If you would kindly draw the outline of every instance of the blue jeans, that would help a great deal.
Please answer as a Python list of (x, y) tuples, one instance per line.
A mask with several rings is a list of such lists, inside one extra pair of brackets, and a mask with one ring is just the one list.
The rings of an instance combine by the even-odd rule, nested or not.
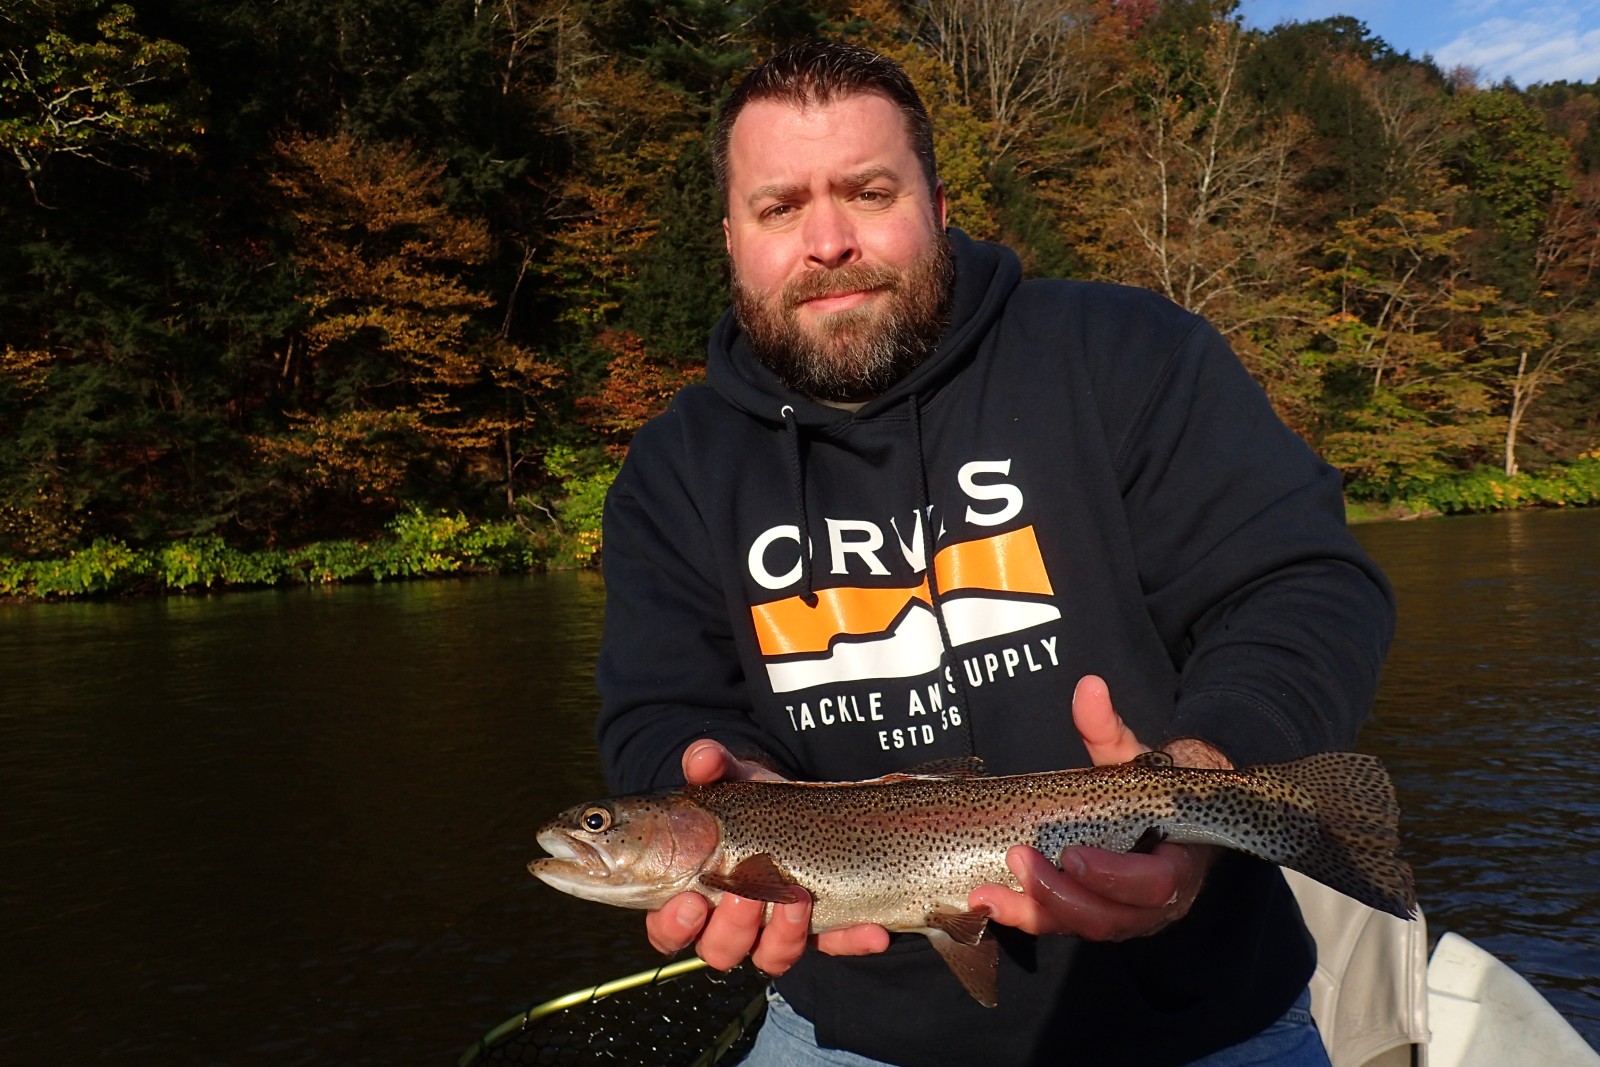
[[(1329, 1060), (1310, 1012), (1310, 993), (1306, 990), (1284, 1016), (1254, 1037), (1194, 1061), (1189, 1067), (1329, 1067)], [(777, 992), (769, 992), (767, 1016), (751, 1052), (741, 1067), (888, 1067), (881, 1062), (846, 1051), (817, 1047), (812, 1023), (797, 1014)]]

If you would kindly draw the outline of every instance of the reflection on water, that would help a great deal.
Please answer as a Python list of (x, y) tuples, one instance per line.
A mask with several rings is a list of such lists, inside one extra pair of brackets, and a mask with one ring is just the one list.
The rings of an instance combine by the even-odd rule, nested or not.
[[(0, 870), (7, 943), (0, 970), (8, 1017), (34, 1024), (0, 1028), (0, 1062), (216, 1064), (448, 1063), (478, 1035), (531, 1002), (653, 964), (637, 916), (550, 892), (525, 873), (539, 819), (602, 790), (592, 738), (592, 670), (604, 591), (595, 577), (573, 575), (307, 590), (136, 602), (0, 606)], [(1595, 1041), (1599, 1040), (1600, 784), (1594, 727), (1600, 674), (1600, 510), (1365, 527), (1360, 536), (1395, 578), (1403, 619), (1375, 718), (1362, 741), (1395, 769), (1430, 928), (1458, 930), (1518, 965)]]
[(649, 958), (630, 918), (537, 890), (524, 865), (537, 851), (534, 822), (553, 796), (585, 796), (601, 790), (592, 738), (592, 671), (603, 593), (593, 576), (277, 592), (129, 603), (25, 605), (0, 609), (0, 776), (6, 796), (0, 843), (8, 950), (0, 958), (8, 1018), (39, 1020), (37, 1028), (0, 1027), (0, 1062), (239, 1063), (450, 1062), (466, 1044), (540, 993), (615, 974), (607, 944)]
[(1594, 1045), (1600, 1042), (1600, 661), (1600, 512), (1514, 514), (1360, 528), (1361, 540), (1388, 570), (1401, 604), (1400, 625), (1374, 714), (1361, 743), (1390, 763), (1401, 795), (1406, 845), (1417, 869), (1419, 892), (1432, 931), (1455, 930), (1510, 962), (1540, 987)]

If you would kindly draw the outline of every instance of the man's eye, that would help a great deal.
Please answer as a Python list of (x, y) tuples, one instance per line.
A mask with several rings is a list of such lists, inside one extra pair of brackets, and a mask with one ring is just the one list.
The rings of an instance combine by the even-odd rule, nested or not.
[(787, 204), (778, 204), (765, 209), (761, 214), (761, 218), (765, 219), (774, 220), (782, 218), (790, 214), (794, 210), (793, 205)]

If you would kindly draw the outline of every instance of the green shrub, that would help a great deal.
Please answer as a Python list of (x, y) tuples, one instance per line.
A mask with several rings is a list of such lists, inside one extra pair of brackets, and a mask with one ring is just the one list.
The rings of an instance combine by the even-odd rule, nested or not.
[(1499, 468), (1483, 467), (1452, 476), (1411, 480), (1396, 492), (1396, 501), (1413, 513), (1439, 512), (1447, 514), (1478, 513), (1533, 507), (1587, 506), (1600, 505), (1600, 454), (1586, 453), (1573, 462), (1507, 477)]
[(565, 561), (581, 566), (590, 566), (602, 549), (602, 517), (605, 497), (619, 470), (619, 466), (605, 457), (601, 450), (580, 454), (565, 448), (553, 448), (545, 457), (546, 473), (559, 479), (564, 496), (555, 504), (555, 513), (563, 533), (561, 554)]
[(522, 519), (479, 523), (465, 516), (413, 506), (401, 512), (387, 525), (384, 536), (372, 541), (325, 541), (292, 549), (240, 550), (216, 535), (187, 538), (142, 552), (110, 538), (99, 540), (58, 560), (27, 560), (0, 557), (0, 596), (58, 597), (165, 590), (176, 591), (413, 578), (469, 573), (520, 573), (536, 571), (556, 560), (581, 566), (592, 563), (599, 546), (603, 498), (617, 468), (569, 453), (557, 460), (568, 465), (561, 483), (567, 496), (537, 510), (558, 520), (535, 525)]

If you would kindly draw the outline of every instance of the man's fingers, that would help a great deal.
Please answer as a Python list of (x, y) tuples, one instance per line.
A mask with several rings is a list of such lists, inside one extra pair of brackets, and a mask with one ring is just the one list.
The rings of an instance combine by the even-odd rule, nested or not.
[[(1061, 870), (1029, 846), (1015, 846), (1007, 853), (1007, 863), (1019, 885), (1019, 891), (996, 885), (977, 887), (969, 897), (969, 907), (989, 910), (993, 921), (1036, 934), (1074, 934), (1090, 940), (1120, 940), (1154, 933), (1183, 915), (1192, 901), (1193, 889), (1179, 877), (1185, 868), (1178, 855), (1124, 855), (1087, 848), (1069, 848), (1063, 853)], [(1160, 849), (1182, 849), (1168, 844)]]
[(1072, 703), (1072, 712), (1075, 725), (1095, 766), (1125, 762), (1148, 750), (1126, 725), (1114, 709), (1107, 684), (1098, 676), (1086, 675), (1076, 685)]
[(1142, 908), (1164, 908), (1174, 905), (1192, 875), (1193, 860), (1187, 850), (1178, 845), (1162, 844), (1151, 854), (1127, 854), (1086, 847), (1068, 848), (1062, 856), (1063, 866), (1072, 870), (1078, 883), (1097, 895), (1115, 903)]
[(705, 925), (711, 909), (709, 903), (698, 893), (688, 892), (674, 897), (659, 910), (646, 914), (647, 936), (653, 947), (664, 954), (670, 955), (682, 950), (696, 939)]
[(681, 761), (684, 778), (689, 784), (702, 785), (724, 780), (783, 780), (781, 775), (762, 765), (736, 758), (721, 744), (711, 739), (703, 738), (693, 742), (685, 748)]
[(722, 780), (727, 777), (733, 758), (721, 744), (708, 739), (701, 739), (690, 744), (684, 751), (681, 762), (685, 781), (693, 785), (703, 785)]
[(775, 906), (771, 917), (761, 932), (750, 958), (756, 968), (770, 975), (777, 976), (787, 971), (802, 955), (808, 942), (810, 923), (810, 901), (806, 899), (792, 904), (780, 904)]
[(715, 969), (729, 970), (749, 956), (761, 933), (765, 903), (725, 893), (712, 912), (703, 932), (695, 944), (697, 954)]
[(862, 924), (829, 931), (816, 936), (818, 950), (831, 955), (844, 956), (870, 955), (886, 951), (890, 942), (889, 932), (883, 927), (873, 924)]

